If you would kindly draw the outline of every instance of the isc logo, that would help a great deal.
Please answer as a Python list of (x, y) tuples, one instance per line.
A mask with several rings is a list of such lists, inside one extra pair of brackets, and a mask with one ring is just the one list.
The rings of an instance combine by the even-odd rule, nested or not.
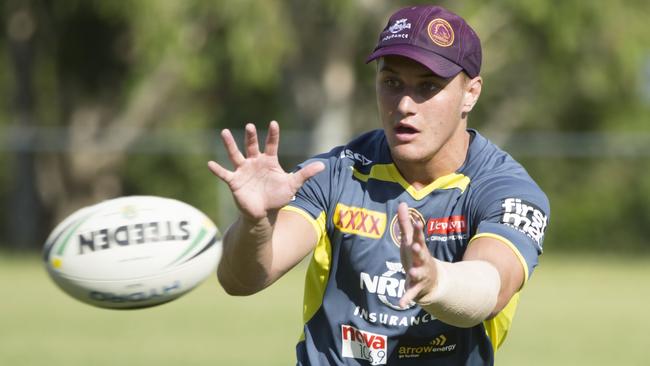
[(359, 153), (354, 152), (350, 149), (346, 149), (340, 152), (340, 158), (348, 158), (359, 162), (364, 166), (368, 165), (372, 163), (372, 160), (369, 159), (363, 155)]
[(386, 228), (386, 217), (385, 213), (370, 210), (362, 208), (348, 206), (338, 203), (335, 209), (333, 220), (334, 225), (342, 232), (364, 236), (376, 239), (381, 238)]

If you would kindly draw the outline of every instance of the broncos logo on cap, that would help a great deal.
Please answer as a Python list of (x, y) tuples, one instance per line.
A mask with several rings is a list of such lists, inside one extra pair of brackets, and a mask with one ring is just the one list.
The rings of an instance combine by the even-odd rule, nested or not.
[(445, 20), (440, 18), (436, 18), (431, 21), (428, 26), (428, 34), (431, 40), (437, 45), (443, 47), (448, 47), (452, 45), (454, 41), (454, 33), (453, 29), (449, 23)]

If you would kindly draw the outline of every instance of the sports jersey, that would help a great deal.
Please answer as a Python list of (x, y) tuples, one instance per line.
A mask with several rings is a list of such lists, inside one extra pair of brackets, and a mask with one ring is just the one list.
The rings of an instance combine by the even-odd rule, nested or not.
[(549, 203), (545, 195), (520, 164), (476, 131), (468, 130), (471, 137), (466, 160), (456, 172), (440, 177), (427, 186), (417, 190), (406, 182), (393, 163), (383, 130), (375, 130), (360, 136), (351, 142), (304, 162), (322, 161), (326, 169), (307, 181), (285, 209), (299, 213), (312, 223), (319, 236), (306, 276), (303, 313), (303, 334), (296, 347), (298, 365), (493, 365), (495, 351), (507, 334), (518, 302), (518, 292), (497, 316), (471, 328), (459, 328), (441, 322), (414, 303), (402, 309), (397, 304), (405, 289), (405, 273), (400, 260), (399, 246), (400, 230), (397, 220), (397, 207), (400, 202), (408, 203), (411, 220), (422, 222), (426, 243), (431, 254), (440, 261), (459, 262), (472, 240), (481, 237), (494, 237), (513, 250), (523, 267), (527, 281), (538, 262), (549, 213)]

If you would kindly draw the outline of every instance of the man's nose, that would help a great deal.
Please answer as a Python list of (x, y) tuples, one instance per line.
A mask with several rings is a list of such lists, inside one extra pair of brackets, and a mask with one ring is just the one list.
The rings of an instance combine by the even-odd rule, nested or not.
[(416, 113), (416, 108), (417, 104), (411, 96), (407, 94), (404, 94), (400, 99), (398, 104), (397, 107), (398, 111), (403, 115), (411, 115)]

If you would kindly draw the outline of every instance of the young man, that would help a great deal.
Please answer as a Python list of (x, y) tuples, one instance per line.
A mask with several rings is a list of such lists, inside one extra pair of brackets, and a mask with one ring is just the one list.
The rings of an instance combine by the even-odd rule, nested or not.
[(211, 161), (208, 168), (230, 187), (241, 216), (226, 231), (218, 277), (225, 290), (232, 295), (249, 295), (266, 288), (313, 251), (305, 286), (303, 336), (296, 347), (299, 365), (381, 365), (386, 364), (493, 365), (495, 352), (507, 333), (517, 304), (518, 294), (538, 262), (550, 207), (545, 195), (518, 163), (475, 131), (467, 128), (467, 117), (481, 94), (481, 47), (477, 35), (461, 17), (436, 6), (415, 6), (396, 11), (379, 37), (379, 43), (367, 61), (377, 60), (376, 92), (383, 129), (365, 133), (349, 143), (306, 161), (293, 173), (284, 173), (277, 160), (279, 126), (275, 121), (270, 124), (264, 153), (259, 151), (255, 126), (247, 124), (244, 157), (227, 129), (221, 135), (235, 171), (230, 171)]

